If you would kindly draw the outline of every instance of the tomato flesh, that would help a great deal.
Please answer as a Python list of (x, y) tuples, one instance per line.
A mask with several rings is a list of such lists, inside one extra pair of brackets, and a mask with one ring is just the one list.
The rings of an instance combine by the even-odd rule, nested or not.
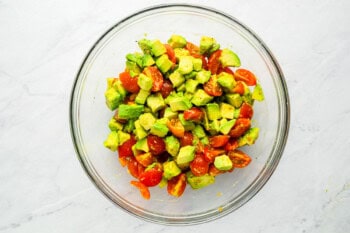
[(245, 153), (241, 151), (236, 149), (236, 150), (229, 152), (228, 155), (231, 160), (233, 164), (233, 167), (240, 168), (246, 167), (251, 162), (251, 158)]
[(150, 187), (158, 185), (160, 182), (161, 181), (163, 172), (161, 170), (154, 168), (153, 168), (149, 170), (146, 170), (142, 173), (139, 175), (139, 179), (141, 183), (142, 183), (148, 187)]
[(143, 71), (144, 74), (149, 77), (152, 78), (153, 82), (153, 85), (151, 91), (156, 92), (161, 90), (163, 85), (163, 81), (164, 81), (162, 73), (158, 70), (158, 68), (154, 66), (149, 66), (151, 67), (146, 67)]
[(239, 95), (244, 95), (245, 91), (244, 89), (244, 85), (242, 81), (237, 81), (236, 85), (233, 89), (233, 92), (236, 93), (241, 94)]
[(138, 181), (132, 181), (129, 183), (139, 189), (140, 192), (142, 197), (145, 199), (149, 200), (150, 198), (150, 192), (147, 186), (146, 186), (142, 183)]
[(151, 134), (147, 136), (147, 142), (149, 149), (152, 154), (156, 156), (161, 154), (161, 153), (165, 152), (165, 143), (163, 139), (164, 138), (159, 137), (155, 135), (151, 135)]
[(134, 136), (131, 136), (131, 138), (123, 143), (123, 144), (118, 147), (118, 151), (119, 157), (124, 157), (133, 156), (132, 146), (135, 144), (136, 144), (136, 140)]
[(179, 138), (182, 138), (184, 135), (185, 131), (184, 127), (181, 123), (179, 119), (170, 119), (172, 120), (168, 121), (167, 126), (173, 135)]
[(240, 113), (239, 118), (247, 118), (251, 119), (253, 115), (253, 109), (251, 105), (247, 103), (243, 103), (240, 109)]
[(203, 155), (199, 153), (198, 152), (195, 156), (194, 160), (190, 163), (190, 168), (193, 175), (198, 176), (202, 176), (208, 173), (209, 165), (210, 163), (207, 161), (205, 159)]
[(184, 119), (186, 120), (190, 120), (194, 121), (199, 122), (204, 118), (204, 113), (200, 108), (196, 107), (193, 107), (189, 109), (184, 111)]
[(230, 136), (234, 138), (237, 138), (241, 136), (250, 128), (251, 124), (251, 122), (249, 118), (238, 118), (235, 123), (235, 124), (232, 128), (229, 133)]
[(217, 136), (210, 137), (209, 140), (210, 145), (215, 148), (224, 146), (228, 141), (230, 137), (231, 136), (225, 135), (215, 135)]
[(163, 81), (162, 87), (160, 91), (163, 98), (165, 98), (169, 96), (169, 95), (173, 90), (173, 86), (171, 82), (167, 79)]
[(204, 91), (208, 94), (212, 96), (221, 96), (223, 92), (222, 88), (220, 86), (217, 81), (215, 76), (211, 76), (211, 77), (208, 82), (207, 82), (203, 85)]
[(237, 69), (234, 74), (235, 80), (240, 81), (241, 81), (245, 82), (248, 86), (252, 86), (256, 85), (257, 81), (255, 75), (251, 72), (249, 70), (243, 69)]
[(138, 81), (138, 77), (131, 77), (129, 73), (129, 72), (126, 71), (119, 74), (119, 78), (124, 88), (128, 91), (132, 93), (138, 93), (140, 89), (140, 88), (137, 83)]
[(221, 55), (222, 50), (218, 50), (214, 52), (213, 52), (210, 56), (208, 60), (208, 68), (211, 72), (213, 74), (217, 74), (219, 70), (220, 66), (221, 63), (220, 63), (219, 59)]
[(176, 62), (175, 52), (174, 51), (172, 47), (168, 44), (164, 44), (165, 47), (167, 52), (166, 52), (170, 61), (175, 64)]
[(181, 147), (187, 146), (188, 145), (192, 146), (193, 144), (193, 138), (194, 138), (192, 133), (190, 132), (185, 132), (183, 137), (181, 138), (180, 139), (180, 143)]
[(169, 180), (167, 186), (167, 190), (169, 194), (176, 197), (180, 197), (184, 192), (186, 187), (186, 175), (183, 173), (181, 173), (181, 174)]

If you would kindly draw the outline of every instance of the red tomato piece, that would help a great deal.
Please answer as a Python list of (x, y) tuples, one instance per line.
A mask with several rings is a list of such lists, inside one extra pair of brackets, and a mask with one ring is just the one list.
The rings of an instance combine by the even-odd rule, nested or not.
[(184, 192), (186, 187), (186, 175), (183, 173), (181, 173), (181, 174), (169, 180), (167, 186), (167, 190), (169, 194), (176, 197), (180, 197)]
[(166, 44), (164, 44), (165, 47), (167, 52), (166, 52), (170, 61), (175, 64), (176, 63), (176, 59), (174, 50), (173, 49), (170, 45)]
[(216, 148), (224, 146), (228, 141), (230, 137), (231, 136), (225, 135), (215, 135), (217, 136), (213, 136), (209, 138), (209, 142), (212, 147)]
[(189, 109), (184, 111), (184, 119), (186, 120), (190, 120), (194, 121), (199, 122), (203, 119), (204, 115), (204, 113), (200, 108), (196, 107), (193, 107)]
[(225, 148), (226, 153), (229, 153), (227, 152), (232, 151), (236, 149), (237, 147), (238, 149), (238, 140), (234, 138), (230, 138), (228, 142), (226, 144), (224, 148)]
[(213, 74), (217, 74), (219, 70), (221, 64), (219, 59), (221, 55), (222, 50), (218, 50), (214, 52), (210, 55), (210, 56), (208, 60), (208, 68), (211, 72)]
[(138, 93), (140, 89), (140, 88), (137, 83), (138, 79), (138, 77), (131, 77), (129, 73), (129, 72), (126, 71), (119, 74), (119, 78), (124, 88), (128, 91), (132, 93)]
[(193, 138), (194, 138), (192, 133), (190, 132), (185, 132), (183, 137), (181, 138), (180, 139), (180, 143), (181, 147), (188, 146), (186, 145), (191, 145), (192, 147), (193, 143)]
[(141, 183), (142, 183), (148, 187), (155, 186), (159, 184), (162, 178), (162, 176), (163, 172), (160, 170), (156, 168), (152, 168), (150, 169), (145, 171), (139, 175), (139, 179)]
[(180, 119), (170, 119), (172, 120), (168, 121), (167, 126), (174, 136), (181, 138), (184, 136), (185, 129), (184, 128), (184, 127), (179, 120)]
[(238, 118), (235, 123), (235, 124), (232, 128), (229, 133), (230, 136), (234, 138), (237, 138), (241, 136), (250, 128), (251, 124), (251, 122), (249, 118)]
[(244, 69), (237, 69), (234, 74), (235, 78), (235, 80), (240, 81), (241, 81), (245, 82), (248, 86), (252, 86), (256, 85), (256, 78), (254, 74), (248, 70)]
[(202, 68), (206, 70), (208, 70), (208, 62), (206, 57), (204, 56), (201, 57), (202, 61)]
[(218, 73), (224, 72), (228, 73), (232, 75), (234, 75), (234, 72), (228, 67), (224, 67), (224, 68), (220, 66), (219, 69)]
[(160, 91), (162, 95), (163, 98), (166, 98), (173, 90), (173, 86), (171, 82), (167, 79), (166, 78), (163, 82), (162, 87)]
[(243, 103), (240, 109), (240, 113), (239, 118), (247, 118), (251, 119), (253, 115), (253, 109), (251, 105), (247, 103)]
[(137, 188), (138, 188), (143, 198), (148, 200), (149, 198), (150, 200), (150, 192), (147, 186), (146, 186), (140, 182), (138, 181), (131, 181), (130, 183)]
[(241, 151), (236, 149), (236, 150), (229, 152), (228, 155), (232, 162), (234, 167), (238, 168), (242, 168), (248, 166), (251, 161), (251, 160), (250, 156), (245, 153)]
[(129, 172), (134, 178), (138, 178), (139, 176), (139, 164), (135, 158), (133, 157), (135, 156), (130, 156), (132, 157), (128, 157), (127, 167)]
[(209, 175), (214, 176), (216, 176), (220, 174), (225, 173), (225, 171), (222, 171), (218, 169), (213, 165), (215, 164), (210, 164), (209, 167), (208, 171)]
[(205, 160), (204, 156), (202, 154), (198, 153), (195, 156), (194, 160), (190, 163), (190, 168), (193, 175), (197, 176), (201, 176), (206, 174), (207, 173), (208, 173), (209, 166), (209, 162)]
[(186, 48), (189, 52), (191, 56), (198, 58), (200, 56), (201, 56), (199, 47), (194, 44), (190, 42), (187, 42), (186, 47), (185, 45), (185, 50)]
[(130, 139), (124, 142), (123, 144), (118, 147), (118, 151), (119, 157), (124, 157), (133, 156), (132, 146), (135, 144), (136, 144), (136, 140), (134, 136), (132, 135)]
[(156, 156), (161, 154), (161, 153), (165, 152), (165, 143), (163, 139), (162, 138), (155, 135), (151, 135), (151, 134), (147, 136), (147, 143), (149, 147), (151, 153)]
[(233, 92), (236, 93), (241, 94), (239, 95), (244, 95), (245, 91), (244, 84), (243, 85), (242, 81), (237, 81), (236, 85), (233, 89)]
[(211, 77), (208, 82), (207, 82), (203, 85), (204, 89), (204, 91), (208, 94), (212, 96), (221, 96), (223, 92), (221, 87), (218, 83), (215, 76), (211, 76)]
[(151, 67), (146, 67), (143, 71), (144, 74), (149, 77), (152, 78), (153, 82), (153, 85), (151, 91), (156, 92), (161, 90), (163, 85), (163, 81), (164, 81), (162, 73), (158, 70), (158, 68), (154, 66), (149, 66)]
[(142, 164), (142, 166), (146, 167), (151, 164), (155, 161), (155, 159), (152, 154), (153, 153), (142, 153), (138, 154), (134, 156), (135, 158), (138, 162), (138, 163)]
[(205, 147), (204, 148), (204, 152), (203, 150), (204, 157), (207, 161), (211, 163), (214, 162), (216, 156), (223, 154), (225, 154), (225, 150), (221, 149), (215, 149), (208, 146), (207, 146)]

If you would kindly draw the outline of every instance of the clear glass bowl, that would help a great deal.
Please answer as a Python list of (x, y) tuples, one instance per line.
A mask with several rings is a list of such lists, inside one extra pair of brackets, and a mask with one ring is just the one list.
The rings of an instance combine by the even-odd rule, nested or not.
[[(225, 215), (237, 209), (254, 196), (267, 181), (275, 169), (281, 157), (287, 138), (289, 126), (289, 102), (286, 84), (281, 70), (276, 60), (265, 44), (251, 30), (234, 18), (216, 10), (199, 6), (183, 5), (160, 5), (136, 13), (122, 20), (105, 33), (92, 47), (82, 64), (73, 86), (70, 108), (70, 120), (73, 142), (82, 165), (86, 172), (93, 182), (102, 193), (119, 207), (136, 216), (149, 221), (166, 224), (193, 224), (210, 221)], [(138, 190), (128, 183), (133, 179), (126, 169), (120, 166), (118, 160), (118, 155), (104, 148), (103, 143), (109, 132), (107, 124), (113, 113), (105, 106), (104, 92), (106, 88), (106, 77), (116, 77), (125, 68), (125, 55), (130, 52), (139, 51), (136, 41), (146, 36), (151, 39), (159, 39), (164, 42), (173, 34), (179, 34), (184, 36), (190, 41), (198, 44), (202, 35), (212, 36), (220, 43), (222, 48), (229, 47), (239, 55), (242, 65), (255, 73), (264, 89), (265, 95), (265, 101), (256, 103), (254, 107), (254, 124), (260, 127), (260, 136), (256, 143), (252, 146), (243, 149), (254, 159), (249, 166), (217, 177), (215, 184), (199, 190), (192, 190), (188, 185), (182, 197), (176, 198), (168, 195), (166, 189), (155, 187), (151, 188), (151, 199), (147, 201), (142, 198)]]

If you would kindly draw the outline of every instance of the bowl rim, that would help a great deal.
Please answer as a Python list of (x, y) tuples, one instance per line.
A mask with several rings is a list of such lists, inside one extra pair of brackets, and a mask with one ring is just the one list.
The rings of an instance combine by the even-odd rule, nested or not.
[[(194, 4), (177, 4), (160, 4), (147, 7), (133, 13), (128, 16), (123, 18), (116, 23), (104, 32), (93, 44), (85, 56), (75, 77), (71, 91), (70, 97), (69, 114), (70, 132), (75, 151), (81, 165), (91, 181), (100, 192), (119, 208), (140, 219), (155, 223), (166, 225), (193, 225), (215, 220), (224, 216), (238, 209), (246, 203), (257, 194), (270, 178), (275, 170), (281, 158), (287, 142), (290, 124), (290, 101), (286, 82), (281, 68), (273, 54), (263, 41), (249, 28), (236, 18), (228, 14), (214, 8), (206, 6)], [(81, 149), (78, 140), (74, 127), (75, 125), (74, 121), (75, 117), (74, 114), (77, 108), (73, 102), (80, 102), (75, 100), (75, 95), (77, 92), (79, 79), (86, 63), (95, 48), (112, 30), (135, 17), (146, 13), (163, 9), (170, 9), (172, 8), (180, 8), (186, 11), (190, 11), (194, 9), (203, 12), (213, 13), (234, 23), (241, 27), (251, 36), (260, 43), (265, 54), (271, 62), (278, 75), (282, 91), (278, 100), (284, 102), (284, 105), (279, 104), (280, 122), (277, 134), (281, 133), (280, 138), (277, 145), (274, 145), (274, 152), (271, 152), (269, 158), (274, 154), (272, 162), (268, 167), (265, 165), (259, 174), (264, 173), (265, 175), (260, 179), (255, 178), (253, 182), (246, 188), (242, 191), (238, 197), (242, 196), (245, 198), (238, 198), (236, 202), (229, 201), (230, 206), (222, 211), (210, 212), (195, 214), (189, 218), (181, 216), (163, 216), (152, 213), (135, 213), (136, 207), (132, 208), (122, 205), (119, 200), (111, 197), (108, 190), (92, 175), (87, 161), (83, 157), (80, 152)], [(251, 195), (245, 195), (248, 189)]]

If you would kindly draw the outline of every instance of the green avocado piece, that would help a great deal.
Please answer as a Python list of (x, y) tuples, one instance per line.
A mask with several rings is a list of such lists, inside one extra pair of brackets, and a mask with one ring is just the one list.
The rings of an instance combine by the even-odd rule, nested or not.
[(227, 171), (231, 169), (233, 165), (231, 159), (230, 160), (229, 156), (225, 155), (221, 155), (216, 157), (215, 156), (214, 165), (218, 170), (225, 171)]
[(195, 79), (195, 78), (197, 74), (199, 72), (194, 70), (189, 73), (184, 75), (184, 76), (186, 80), (191, 79)]
[(138, 43), (139, 47), (140, 47), (144, 54), (151, 54), (152, 44), (153, 43), (149, 40), (144, 38), (144, 39), (139, 40)]
[(240, 108), (238, 108), (234, 110), (234, 119), (237, 119), (239, 117), (240, 113)]
[(177, 112), (173, 112), (170, 107), (167, 107), (164, 112), (164, 117), (170, 119), (177, 118), (178, 114)]
[(176, 70), (174, 72), (169, 75), (169, 78), (171, 82), (175, 88), (178, 87), (185, 82), (185, 79), (183, 75), (181, 74)]
[(189, 56), (190, 54), (188, 50), (183, 48), (174, 48), (174, 50), (175, 56), (177, 61), (179, 61), (180, 57), (185, 56)]
[(211, 47), (207, 53), (210, 55), (211, 54), (219, 49), (220, 49), (220, 44), (217, 43), (215, 44)]
[(201, 84), (203, 84), (207, 82), (210, 78), (211, 77), (211, 73), (210, 71), (202, 70), (200, 71), (196, 74), (196, 75), (195, 79)]
[(221, 118), (220, 109), (218, 104), (216, 103), (209, 103), (205, 105), (207, 106), (206, 107), (207, 115), (209, 120), (216, 120)]
[(112, 87), (105, 91), (105, 96), (106, 104), (109, 109), (113, 111), (114, 110), (123, 102), (123, 98), (121, 94), (115, 89)]
[(197, 124), (193, 130), (193, 134), (199, 138), (201, 139), (207, 136), (206, 135), (206, 134), (202, 126)]
[(157, 93), (153, 94), (148, 97), (146, 101), (147, 102), (147, 106), (151, 108), (152, 112), (154, 113), (164, 108), (165, 107), (165, 103), (163, 98), (160, 92)]
[(180, 174), (181, 172), (181, 170), (177, 165), (175, 161), (168, 161), (163, 164), (163, 176), (168, 180)]
[(156, 119), (153, 115), (154, 114), (149, 113), (145, 113), (141, 115), (140, 114), (139, 121), (139, 122), (143, 129), (148, 130), (150, 130), (153, 124), (155, 123)]
[(232, 90), (233, 88), (236, 84), (235, 80), (234, 79), (233, 75), (230, 74), (225, 72), (221, 72), (217, 77), (217, 81), (220, 85), (228, 90)]
[(200, 140), (203, 145), (209, 145), (209, 139), (206, 135), (206, 137), (204, 137)]
[(155, 64), (155, 62), (151, 55), (149, 54), (144, 54), (144, 56), (142, 58), (142, 66), (143, 68), (151, 66)]
[(142, 67), (143, 63), (142, 60), (143, 62), (142, 58), (143, 60), (143, 55), (140, 53), (130, 53), (126, 55), (126, 59), (129, 61), (134, 62), (140, 67)]
[(133, 132), (134, 128), (135, 130), (135, 124), (134, 126), (135, 119), (129, 119), (126, 123), (125, 125), (124, 123), (123, 131), (130, 133)]
[(117, 90), (117, 92), (121, 95), (123, 100), (124, 100), (125, 96), (126, 98), (127, 93), (126, 89), (123, 86), (120, 80), (121, 79), (117, 79), (113, 82), (112, 87)]
[(195, 128), (195, 124), (191, 121), (186, 121), (184, 118), (184, 114), (182, 113), (178, 115), (178, 117), (181, 123), (184, 127), (186, 131), (190, 131), (194, 129)]
[(140, 88), (144, 90), (149, 91), (151, 90), (153, 84), (153, 80), (152, 78), (145, 75), (145, 74), (141, 74), (138, 76), (138, 80), (137, 83)]
[(194, 71), (200, 71), (202, 68), (202, 59), (198, 58), (192, 58), (193, 68)]
[(147, 138), (145, 136), (145, 138), (138, 140), (135, 145), (135, 148), (138, 150), (146, 152), (146, 153), (149, 152), (149, 147), (147, 142)]
[(161, 55), (166, 53), (166, 49), (163, 43), (162, 44), (160, 40), (154, 40), (152, 43), (151, 47), (151, 51), (154, 56), (157, 57)]
[(213, 37), (203, 36), (202, 36), (200, 40), (200, 53), (203, 54), (204, 54), (211, 49), (211, 48), (216, 42), (216, 41)]
[(180, 143), (178, 139), (174, 136), (170, 135), (172, 136), (168, 136), (165, 138), (166, 150), (170, 155), (174, 157), (177, 156), (178, 153), (180, 148)]
[(112, 151), (116, 151), (119, 145), (119, 140), (118, 133), (115, 131), (111, 131), (108, 136), (106, 140), (104, 142), (104, 146)]
[(239, 67), (241, 65), (239, 57), (231, 50), (226, 48), (222, 50), (219, 60), (221, 63), (223, 68), (224, 67)]
[(193, 57), (189, 56), (181, 56), (179, 59), (179, 65), (178, 69), (179, 73), (184, 74), (189, 74), (193, 69), (193, 63), (192, 61)]
[(230, 131), (231, 129), (234, 125), (236, 121), (236, 119), (231, 119), (233, 120), (230, 120), (224, 123), (222, 121), (220, 124), (220, 128), (219, 130), (222, 134), (227, 135)]
[(210, 122), (209, 127), (209, 132), (213, 135), (218, 133), (220, 129), (220, 124), (218, 120), (214, 120)]
[(135, 128), (133, 131), (133, 132), (135, 135), (137, 140), (143, 139), (144, 138), (148, 135), (144, 128), (141, 126), (140, 121), (141, 120), (137, 120), (134, 122)]
[(121, 130), (123, 129), (123, 125), (117, 121), (114, 117), (112, 117), (109, 122), (108, 125), (109, 129), (112, 131), (116, 131)]
[(240, 137), (238, 141), (239, 147), (246, 145), (250, 145), (254, 144), (259, 135), (259, 128), (255, 127), (253, 127), (249, 129), (244, 135)]
[(146, 101), (147, 98), (150, 94), (150, 92), (142, 89), (141, 88), (135, 99), (135, 102), (138, 104), (143, 105)]
[(227, 102), (232, 105), (236, 108), (239, 108), (241, 105), (243, 101), (242, 97), (238, 94), (237, 93), (233, 94), (227, 94), (225, 95), (226, 99)]
[(186, 39), (184, 37), (180, 35), (174, 35), (176, 34), (172, 35), (168, 41), (168, 44), (173, 48), (181, 48), (185, 47), (185, 46), (187, 43)]
[(119, 145), (121, 145), (125, 142), (130, 139), (131, 135), (130, 137), (130, 134), (126, 133), (121, 130), (119, 132), (118, 130)]
[(137, 118), (142, 114), (144, 110), (144, 106), (143, 105), (139, 105), (135, 104), (136, 105), (130, 105), (122, 104), (119, 106), (118, 113), (118, 118), (123, 119), (132, 119)]
[(180, 97), (174, 97), (169, 103), (170, 107), (173, 112), (182, 111), (186, 110), (192, 107), (192, 105), (189, 99), (183, 96), (182, 97), (178, 96)]
[(188, 79), (185, 84), (186, 92), (191, 93), (195, 93), (196, 90), (199, 83), (197, 80), (192, 79)]
[(156, 65), (163, 74), (170, 70), (170, 69), (173, 65), (173, 63), (169, 60), (168, 55), (164, 54), (160, 56), (156, 61)]
[(235, 108), (231, 105), (224, 102), (221, 102), (220, 105), (220, 113), (223, 118), (229, 119), (233, 119), (234, 117), (234, 112)]
[(186, 173), (187, 181), (192, 188), (194, 189), (198, 189), (203, 188), (214, 183), (215, 181), (215, 177), (208, 174), (206, 174), (202, 176), (194, 176), (190, 171)]
[(157, 136), (161, 137), (165, 137), (167, 134), (169, 130), (169, 129), (166, 124), (165, 124), (159, 120), (157, 120), (152, 126), (150, 130), (150, 133)]
[(257, 84), (254, 88), (252, 95), (252, 99), (259, 101), (263, 101), (264, 99), (264, 95), (263, 90), (260, 84)]
[(192, 146), (188, 145), (188, 146), (181, 147), (178, 154), (176, 158), (176, 161), (178, 165), (185, 164), (190, 162), (194, 159), (195, 155), (195, 146)]
[(186, 90), (186, 86), (185, 83), (181, 84), (176, 90), (179, 94), (179, 92), (184, 92)]
[(191, 100), (192, 103), (197, 106), (203, 106), (210, 102), (213, 98), (213, 97), (209, 95), (202, 89), (198, 89), (194, 94), (193, 98)]
[(126, 63), (126, 70), (128, 70), (130, 74), (131, 77), (134, 77), (140, 74), (141, 73), (141, 69), (140, 68), (137, 64), (136, 62), (131, 61), (127, 60)]

